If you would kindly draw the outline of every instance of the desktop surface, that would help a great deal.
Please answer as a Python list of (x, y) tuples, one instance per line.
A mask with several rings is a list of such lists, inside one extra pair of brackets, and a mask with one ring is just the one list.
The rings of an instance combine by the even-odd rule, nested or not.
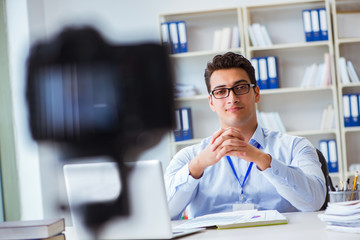
[[(193, 240), (200, 240), (223, 239), (230, 240), (234, 239), (268, 240), (339, 240), (343, 239), (350, 240), (360, 240), (360, 234), (345, 233), (326, 230), (326, 223), (321, 221), (317, 215), (321, 212), (297, 212), (293, 213), (283, 213), (288, 219), (288, 224), (265, 226), (243, 228), (220, 230), (214, 229), (210, 229), (191, 235), (176, 239)], [(82, 240), (77, 238), (75, 231), (71, 226), (66, 229), (66, 240)], [(183, 221), (174, 221), (171, 223), (175, 226), (181, 223)]]

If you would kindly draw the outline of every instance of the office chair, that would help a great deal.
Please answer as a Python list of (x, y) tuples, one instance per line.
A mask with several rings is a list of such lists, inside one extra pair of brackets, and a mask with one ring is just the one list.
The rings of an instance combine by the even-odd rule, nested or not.
[(318, 149), (316, 149), (320, 163), (321, 163), (321, 168), (325, 178), (326, 184), (326, 197), (324, 203), (320, 209), (321, 210), (325, 210), (329, 201), (329, 194), (328, 190), (329, 186), (328, 175), (329, 177), (329, 172), (327, 162), (321, 151)]

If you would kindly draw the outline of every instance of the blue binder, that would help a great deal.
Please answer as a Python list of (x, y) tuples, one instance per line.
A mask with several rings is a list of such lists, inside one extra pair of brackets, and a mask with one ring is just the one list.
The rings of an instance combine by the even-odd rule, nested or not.
[(268, 72), (267, 61), (267, 57), (260, 57), (259, 59), (258, 57), (259, 73), (259, 77), (261, 84), (261, 89), (268, 89)]
[(322, 41), (328, 40), (328, 30), (327, 17), (326, 10), (325, 8), (322, 8), (318, 9), (318, 10), (320, 26), (320, 40), (324, 40)]
[(333, 173), (338, 172), (338, 160), (336, 144), (336, 140), (334, 139), (331, 139), (329, 140), (328, 141), (329, 160), (329, 162), (328, 169), (329, 167), (329, 172)]
[(319, 13), (317, 9), (311, 9), (310, 14), (311, 12), (311, 22), (313, 37), (313, 41), (319, 41), (320, 39), (320, 26)]
[(178, 21), (177, 23), (179, 39), (180, 47), (180, 52), (186, 52), (188, 51), (187, 36), (186, 25), (185, 21)]
[(169, 26), (168, 22), (165, 22), (161, 23), (161, 30), (162, 44), (167, 50), (168, 54), (172, 54), (173, 53), (172, 49), (172, 45), (170, 41), (170, 37)]
[(182, 122), (181, 109), (175, 109), (176, 128), (175, 128), (173, 132), (174, 132), (175, 141), (181, 141), (183, 140), (182, 127)]
[(314, 41), (313, 40), (313, 36), (311, 22), (311, 17), (310, 10), (308, 9), (306, 9), (302, 11), (303, 21), (303, 27), (305, 35), (305, 38), (306, 42)]
[(275, 89), (279, 87), (278, 69), (277, 58), (276, 56), (269, 56), (267, 57), (268, 75), (268, 85), (269, 89)]
[(256, 58), (251, 58), (251, 62), (253, 67), (254, 67), (255, 73), (255, 77), (257, 84), (258, 85), (260, 89), (262, 89), (261, 82), (259, 76), (259, 70), (258, 59)]
[(349, 95), (350, 99), (350, 111), (351, 117), (350, 122), (351, 120), (351, 126), (360, 126), (359, 115), (359, 105), (358, 94), (351, 94)]
[(192, 124), (191, 109), (189, 108), (181, 108), (182, 126), (182, 132), (183, 140), (188, 140), (193, 138), (193, 131)]
[(326, 160), (328, 167), (329, 169), (329, 155), (328, 140), (319, 140), (319, 149), (322, 153), (324, 157)]
[(351, 117), (350, 99), (350, 96), (347, 94), (343, 94), (342, 101), (343, 99), (343, 108), (344, 124), (345, 127), (350, 127), (352, 126)]
[(169, 22), (170, 38), (172, 46), (173, 54), (180, 53), (180, 48), (179, 35), (178, 31), (177, 22)]

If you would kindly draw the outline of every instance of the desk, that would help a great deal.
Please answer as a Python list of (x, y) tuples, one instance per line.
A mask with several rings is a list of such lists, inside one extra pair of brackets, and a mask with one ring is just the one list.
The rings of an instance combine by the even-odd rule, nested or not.
[[(360, 234), (345, 233), (325, 230), (326, 223), (319, 220), (317, 216), (320, 212), (313, 212), (305, 213), (298, 212), (294, 213), (287, 213), (283, 214), (288, 218), (288, 224), (278, 225), (243, 228), (222, 230), (210, 229), (205, 230), (199, 233), (179, 238), (182, 240), (210, 240), (214, 239), (221, 240), (225, 239), (228, 240), (236, 239), (237, 240), (241, 239), (248, 240), (360, 240)], [(78, 240), (73, 229), (71, 227), (66, 229), (66, 240)], [(182, 222), (180, 221), (174, 221), (174, 226)]]

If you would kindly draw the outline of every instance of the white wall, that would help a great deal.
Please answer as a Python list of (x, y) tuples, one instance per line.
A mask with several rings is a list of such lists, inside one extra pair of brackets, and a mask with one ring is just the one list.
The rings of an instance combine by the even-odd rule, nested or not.
[[(10, 47), (9, 51), (11, 67), (11, 77), (13, 82), (16, 135), (19, 171), (21, 188), (22, 206), (22, 213), (23, 219), (32, 219), (52, 216), (58, 214), (58, 210), (54, 209), (56, 199), (63, 199), (63, 183), (55, 177), (58, 173), (51, 174), (60, 168), (58, 163), (51, 164), (56, 161), (56, 154), (52, 154), (51, 148), (41, 148), (39, 160), (37, 147), (30, 138), (26, 122), (26, 112), (23, 95), (23, 88), (25, 72), (25, 62), (29, 46), (37, 40), (51, 36), (61, 30), (64, 26), (84, 24), (96, 26), (112, 43), (134, 43), (146, 41), (158, 41), (159, 37), (158, 22), (158, 14), (162, 13), (188, 11), (238, 6), (243, 4), (269, 2), (265, 0), (252, 1), (248, 0), (200, 0), (196, 1), (190, 0), (175, 1), (171, 0), (154, 0), (150, 1), (144, 0), (51, 0), (7, 0), (7, 5)], [(165, 167), (170, 160), (168, 140), (166, 135), (160, 144), (142, 155), (140, 159), (160, 159)], [(42, 172), (40, 180), (39, 173), (40, 167)]]

